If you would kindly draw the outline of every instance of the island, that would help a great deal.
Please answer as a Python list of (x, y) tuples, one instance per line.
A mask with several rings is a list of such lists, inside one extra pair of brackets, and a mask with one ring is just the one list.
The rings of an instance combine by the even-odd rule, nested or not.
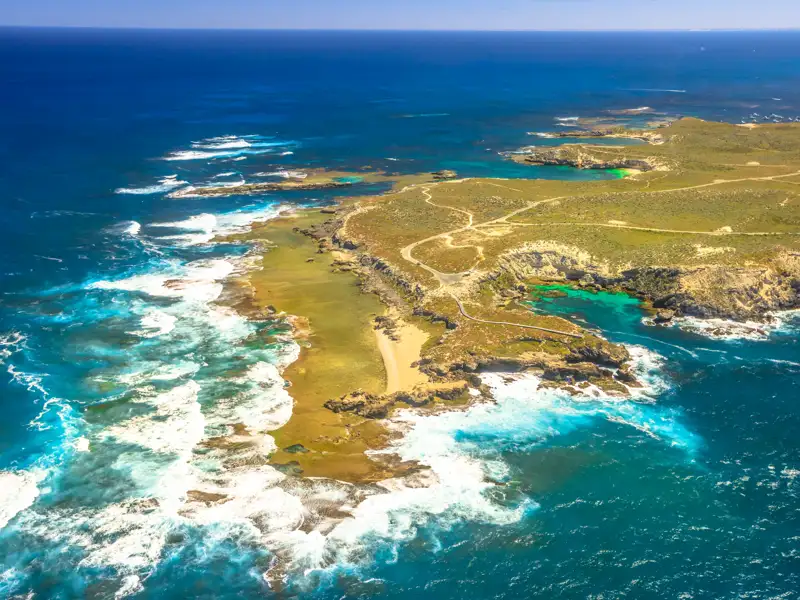
[[(291, 210), (236, 237), (258, 247), (259, 266), (235, 283), (247, 296), (236, 308), (254, 319), (274, 320), (276, 335), (290, 330), (301, 347), (300, 357), (282, 373), (295, 404), (292, 420), (272, 434), (279, 448), (269, 463), (285, 472), (363, 483), (377, 482), (419, 468), (386, 454), (373, 454), (397, 434), (385, 424), (394, 410), (411, 407), (432, 411), (457, 409), (492, 396), (479, 375), (485, 372), (535, 372), (546, 384), (578, 393), (595, 387), (608, 394), (630, 395), (639, 385), (629, 351), (570, 321), (531, 310), (532, 290), (549, 283), (629, 294), (640, 299), (660, 325), (686, 317), (765, 322), (773, 312), (800, 308), (800, 124), (735, 125), (682, 118), (651, 131), (587, 129), (576, 142), (513, 153), (508, 158), (526, 164), (557, 164), (582, 169), (625, 169), (623, 177), (594, 181), (459, 179), (451, 172), (400, 180), (387, 194), (343, 199), (334, 207)], [(217, 444), (245, 444), (256, 432), (239, 431)], [(637, 140), (629, 145), (602, 144), (605, 136)]]

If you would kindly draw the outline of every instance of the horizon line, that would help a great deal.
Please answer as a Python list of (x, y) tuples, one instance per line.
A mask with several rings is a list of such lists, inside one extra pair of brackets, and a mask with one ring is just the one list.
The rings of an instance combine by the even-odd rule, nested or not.
[(130, 31), (195, 31), (232, 32), (309, 32), (378, 33), (383, 32), (406, 33), (647, 33), (672, 32), (676, 33), (755, 32), (800, 32), (800, 26), (757, 28), (639, 28), (603, 29), (478, 29), (441, 29), (361, 28), (322, 28), (310, 27), (306, 28), (234, 27), (164, 27), (104, 25), (56, 25), (4, 24), (0, 23), (0, 29), (34, 29)]

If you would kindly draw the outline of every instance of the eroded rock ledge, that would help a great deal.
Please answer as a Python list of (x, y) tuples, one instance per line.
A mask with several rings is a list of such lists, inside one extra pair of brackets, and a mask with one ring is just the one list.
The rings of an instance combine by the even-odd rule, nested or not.
[(511, 155), (512, 160), (519, 163), (537, 166), (567, 166), (582, 169), (608, 170), (617, 169), (629, 169), (645, 172), (663, 168), (663, 163), (654, 158), (631, 158), (623, 156), (610, 156), (606, 154), (592, 153), (587, 147), (566, 145), (555, 148), (523, 148), (519, 153)]
[(495, 278), (502, 273), (512, 273), (518, 280), (571, 281), (584, 286), (628, 292), (650, 302), (654, 308), (670, 310), (674, 316), (690, 316), (702, 318), (721, 318), (741, 321), (762, 319), (770, 312), (800, 308), (800, 254), (791, 252), (782, 253), (766, 265), (752, 266), (642, 267), (617, 272), (601, 261), (593, 259), (587, 252), (564, 245), (540, 243), (530, 245), (508, 253), (501, 260), (502, 270), (491, 275)]

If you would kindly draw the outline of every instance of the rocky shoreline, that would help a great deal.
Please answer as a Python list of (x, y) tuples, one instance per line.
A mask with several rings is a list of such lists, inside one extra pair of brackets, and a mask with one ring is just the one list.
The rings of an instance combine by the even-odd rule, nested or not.
[[(447, 171), (407, 178), (387, 194), (345, 200), (333, 207), (301, 209), (260, 229), (255, 238), (276, 241), (292, 232), (291, 243), (266, 252), (260, 302), (277, 305), (281, 314), (310, 315), (308, 348), (286, 376), (304, 416), (276, 434), (281, 448), (302, 444), (310, 453), (292, 457), (306, 473), (351, 480), (374, 479), (386, 473), (365, 459), (354, 469), (353, 457), (386, 442), (385, 421), (399, 408), (454, 409), (492, 396), (482, 383), (486, 373), (531, 374), (544, 385), (570, 393), (637, 398), (645, 380), (634, 352), (558, 316), (535, 313), (526, 304), (531, 284), (557, 282), (589, 290), (620, 292), (642, 299), (652, 311), (654, 324), (680, 326), (685, 319), (767, 322), (771, 312), (800, 308), (800, 257), (790, 225), (796, 208), (781, 185), (800, 173), (763, 150), (742, 128), (687, 119), (663, 131), (664, 144), (626, 146), (571, 145), (529, 150), (512, 158), (528, 164), (553, 164), (588, 169), (636, 169), (640, 176), (587, 182), (455, 178), (458, 174)], [(350, 365), (356, 345), (368, 370), (343, 382), (342, 369), (324, 370), (333, 357)], [(360, 311), (335, 309), (328, 296), (332, 286), (349, 287), (345, 307), (372, 296), (370, 308)], [(777, 147), (791, 147), (793, 131), (769, 131)], [(348, 326), (320, 338), (325, 320), (346, 322)], [(752, 223), (754, 210), (742, 208), (746, 199), (757, 203), (763, 221)], [(305, 285), (286, 292), (284, 281), (298, 276)], [(619, 134), (591, 130), (582, 134), (586, 139)], [(409, 375), (397, 386), (399, 366)], [(708, 144), (722, 144), (717, 154), (709, 153)], [(725, 247), (713, 242), (726, 235)]]
[(249, 195), (273, 191), (300, 191), (319, 190), (352, 187), (354, 182), (344, 181), (330, 181), (314, 182), (291, 180), (272, 182), (244, 183), (237, 185), (197, 187), (191, 186), (179, 189), (169, 194), (169, 198), (206, 197), (213, 197), (235, 195)]
[(623, 139), (638, 140), (653, 144), (663, 144), (665, 139), (662, 133), (654, 130), (630, 130), (620, 126), (611, 128), (567, 131), (545, 132), (528, 132), (528, 135), (552, 139), (587, 139), (591, 140), (608, 139)]
[(767, 266), (741, 267), (709, 266), (687, 267), (657, 267), (639, 268), (613, 273), (603, 264), (586, 260), (586, 256), (576, 248), (539, 248), (529, 247), (512, 252), (503, 257), (504, 271), (513, 273), (520, 281), (531, 278), (553, 282), (572, 282), (582, 287), (624, 292), (640, 298), (661, 312), (656, 322), (667, 322), (676, 317), (694, 317), (704, 319), (724, 319), (743, 322), (765, 320), (771, 312), (800, 308), (800, 254), (787, 252)]
[[(580, 288), (623, 292), (641, 299), (657, 310), (654, 323), (667, 324), (684, 317), (741, 321), (766, 319), (769, 312), (800, 307), (800, 258), (788, 254), (783, 269), (704, 267), (690, 269), (675, 267), (631, 269), (612, 276), (603, 266), (586, 262), (581, 252), (571, 254), (530, 248), (516, 251), (502, 258), (502, 269), (484, 277), (483, 282), (491, 281), (499, 298), (506, 302), (524, 300), (527, 296), (527, 284), (532, 280), (544, 282), (569, 282)], [(588, 336), (581, 340), (564, 344), (564, 352), (557, 356), (549, 353), (524, 353), (517, 356), (467, 356), (451, 363), (422, 358), (416, 366), (433, 381), (435, 386), (391, 394), (372, 394), (357, 390), (325, 403), (326, 408), (336, 413), (349, 412), (370, 419), (385, 419), (395, 407), (428, 407), (439, 400), (465, 399), (470, 389), (482, 391), (479, 374), (488, 372), (531, 373), (541, 378), (545, 385), (572, 391), (595, 385), (607, 393), (625, 395), (641, 385), (631, 371), (631, 356), (624, 347)], [(377, 294), (387, 306), (407, 310), (408, 298), (414, 298), (412, 312), (434, 323), (442, 323), (447, 331), (457, 330), (460, 324), (448, 316), (423, 308), (426, 291), (402, 276), (401, 270), (366, 252), (346, 236), (343, 217), (353, 208), (345, 207), (327, 211), (331, 219), (301, 232), (317, 241), (321, 253), (338, 252), (333, 268), (356, 273), (364, 292)], [(392, 288), (405, 291), (405, 299), (400, 299)], [(720, 294), (708, 294), (709, 287), (725, 291)]]
[[(467, 401), (470, 394), (486, 397), (488, 391), (484, 389), (479, 376), (487, 372), (530, 373), (542, 378), (545, 386), (575, 391), (594, 386), (610, 394), (627, 395), (631, 388), (641, 387), (631, 369), (632, 358), (624, 346), (614, 344), (593, 336), (588, 336), (563, 343), (563, 351), (558, 355), (546, 352), (527, 352), (514, 356), (474, 355), (467, 354), (454, 361), (444, 362), (422, 357), (415, 366), (430, 379), (430, 385), (390, 394), (375, 394), (357, 390), (326, 402), (324, 406), (335, 413), (348, 412), (370, 419), (385, 419), (394, 408), (431, 406), (438, 401)], [(384, 304), (406, 314), (424, 318), (430, 322), (444, 325), (444, 338), (438, 343), (445, 344), (448, 332), (456, 332), (461, 325), (457, 320), (425, 308), (423, 300), (428, 292), (404, 278), (401, 270), (367, 253), (347, 237), (344, 231), (344, 217), (353, 208), (344, 207), (335, 211), (328, 220), (314, 227), (298, 231), (315, 240), (321, 253), (335, 252), (337, 257), (332, 264), (334, 271), (346, 271), (356, 274), (363, 292), (377, 294)], [(521, 283), (510, 288), (497, 286), (498, 301), (525, 300), (527, 287)], [(375, 328), (392, 326), (379, 317)], [(402, 290), (404, 297), (399, 296), (395, 290)]]
[(645, 172), (663, 168), (663, 163), (652, 158), (602, 157), (595, 154), (585, 147), (567, 145), (552, 149), (544, 149), (532, 147), (523, 148), (518, 152), (510, 155), (511, 160), (518, 163), (536, 166), (566, 166), (581, 169), (605, 170), (626, 169)]

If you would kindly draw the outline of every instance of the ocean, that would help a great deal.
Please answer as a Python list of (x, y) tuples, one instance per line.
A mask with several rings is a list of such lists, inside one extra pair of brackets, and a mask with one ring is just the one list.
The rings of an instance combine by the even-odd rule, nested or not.
[[(239, 32), (0, 29), (0, 406), (0, 598), (99, 598), (581, 598), (797, 598), (800, 585), (800, 355), (797, 318), (788, 317), (774, 330), (718, 339), (699, 330), (647, 326), (640, 304), (626, 296), (572, 292), (532, 304), (532, 309), (562, 315), (630, 348), (646, 386), (635, 398), (577, 397), (539, 388), (535, 380), (488, 376), (498, 402), (435, 415), (405, 411), (395, 421), (402, 434), (388, 451), (431, 468), (436, 484), (379, 494), (332, 481), (295, 480), (267, 467), (231, 468), (203, 443), (237, 421), (261, 430), (277, 428), (291, 416), (292, 401), (279, 370), (297, 357), (298, 345), (267, 322), (249, 321), (225, 306), (225, 280), (250, 269), (252, 248), (216, 239), (275, 216), (281, 207), (331, 203), (337, 194), (323, 191), (247, 196), (168, 198), (169, 192), (185, 186), (258, 179), (257, 173), (318, 167), (346, 171), (367, 167), (406, 174), (453, 168), (462, 176), (561, 178), (614, 177), (609, 173), (517, 165), (499, 156), (531, 142), (527, 132), (560, 130), (568, 118), (648, 105), (667, 114), (740, 122), (757, 113), (800, 116), (800, 32), (551, 33)], [(186, 505), (187, 493), (197, 489), (221, 490), (229, 502)], [(321, 506), (348, 505), (353, 516), (341, 523), (317, 521)], [(346, 193), (375, 194), (386, 186), (358, 184)], [(261, 453), (268, 456), (272, 439), (265, 436)], [(274, 574), (276, 556), (288, 567)]]

